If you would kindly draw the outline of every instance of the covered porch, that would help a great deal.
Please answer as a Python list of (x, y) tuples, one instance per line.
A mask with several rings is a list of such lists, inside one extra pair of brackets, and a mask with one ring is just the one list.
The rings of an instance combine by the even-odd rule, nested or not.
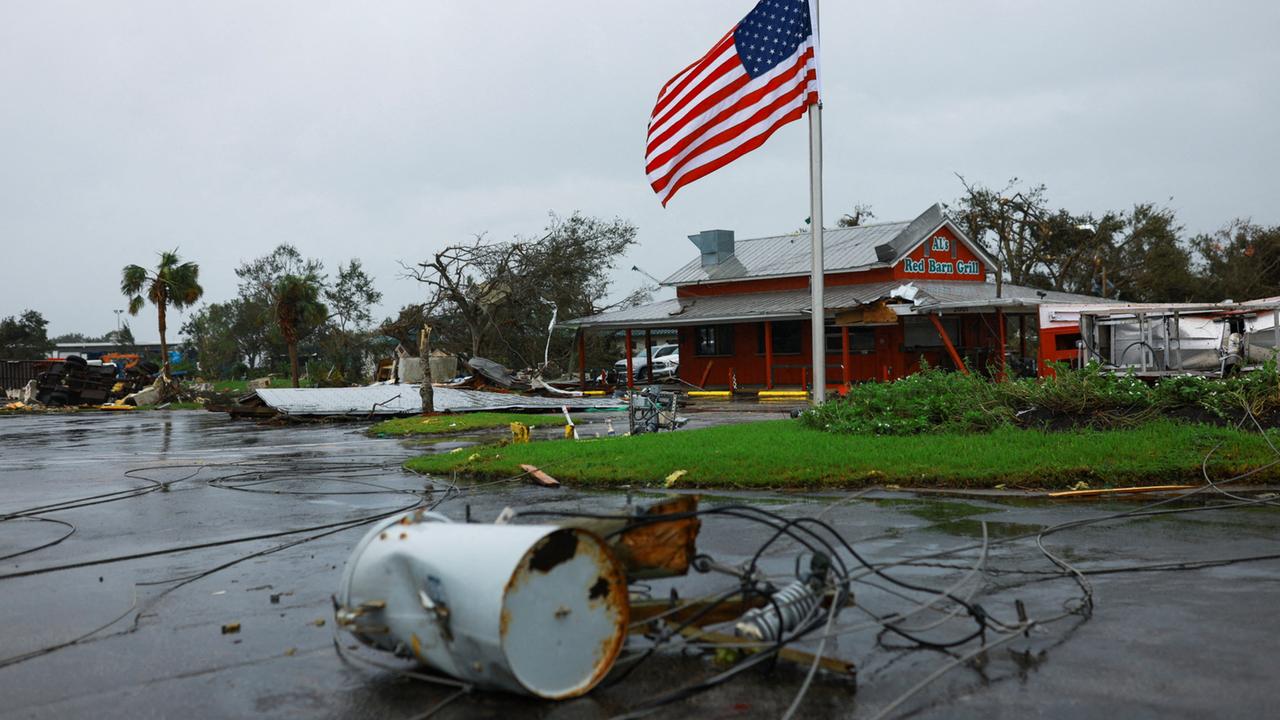
[[(872, 284), (831, 288), (824, 311), (828, 389), (838, 393), (853, 383), (894, 380), (919, 371), (925, 365), (964, 372), (977, 372), (997, 378), (1035, 373), (1038, 344), (1038, 308), (1047, 293), (1009, 285), (998, 299), (993, 285), (977, 283)], [(579, 332), (579, 382), (586, 384), (586, 332), (622, 331), (629, 347), (634, 340), (651, 351), (655, 330), (675, 329), (680, 350), (678, 381), (689, 389), (752, 393), (781, 390), (804, 391), (811, 388), (813, 360), (807, 290), (675, 299), (572, 321)], [(627, 371), (617, 382), (633, 388), (639, 380), (628, 356)]]

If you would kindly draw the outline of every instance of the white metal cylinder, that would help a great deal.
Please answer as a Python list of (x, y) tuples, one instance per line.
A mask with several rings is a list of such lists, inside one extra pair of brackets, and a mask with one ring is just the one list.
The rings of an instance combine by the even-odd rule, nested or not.
[(380, 523), (360, 541), (347, 563), (338, 597), (338, 622), (366, 644), (413, 659), (479, 687), (508, 690), (553, 699), (575, 697), (588, 691), (609, 672), (626, 638), (629, 612), (626, 576), (605, 542), (589, 531), (541, 525), (496, 525), (451, 523), (439, 515), (417, 512)]

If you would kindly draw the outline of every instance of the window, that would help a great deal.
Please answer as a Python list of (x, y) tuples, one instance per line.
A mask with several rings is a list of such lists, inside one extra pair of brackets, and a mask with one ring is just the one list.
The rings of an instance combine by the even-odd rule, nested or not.
[(679, 348), (675, 345), (671, 345), (660, 348), (654, 350), (654, 358), (660, 358), (677, 353)]
[(1077, 343), (1082, 337), (1080, 333), (1063, 333), (1054, 335), (1055, 347), (1055, 351), (1068, 351), (1077, 349)]
[[(875, 327), (865, 327), (849, 326), (849, 342), (851, 354), (875, 353)], [(834, 321), (829, 321), (826, 326), (826, 350), (829, 355), (842, 353), (843, 346), (842, 327), (834, 324)]]
[[(915, 317), (906, 319), (904, 326), (904, 345), (908, 348), (935, 348), (944, 346), (943, 342), (931, 320), (925, 318)], [(954, 317), (942, 317), (941, 323), (952, 343), (958, 348), (961, 344), (959, 319)]]
[(695, 354), (699, 356), (716, 356), (731, 355), (733, 351), (733, 325), (715, 325), (713, 326), (701, 326), (696, 328)]
[[(776, 355), (781, 354), (800, 354), (807, 337), (808, 327), (807, 321), (781, 321), (772, 323), (771, 333), (772, 339), (772, 353)], [(757, 326), (757, 354), (763, 355), (765, 351), (765, 324), (760, 322)]]

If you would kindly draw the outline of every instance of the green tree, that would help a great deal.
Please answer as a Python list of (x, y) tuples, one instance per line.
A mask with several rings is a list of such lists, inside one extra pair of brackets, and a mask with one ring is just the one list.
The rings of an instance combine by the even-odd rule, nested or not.
[(17, 316), (7, 317), (0, 321), (0, 358), (9, 359), (40, 359), (46, 357), (55, 345), (47, 336), (47, 322), (39, 312), (29, 309)]
[(323, 324), (328, 319), (328, 309), (321, 300), (322, 281), (314, 275), (295, 275), (289, 274), (281, 278), (275, 286), (273, 294), (273, 305), (280, 330), (288, 350), (292, 384), (296, 389), (300, 384), (298, 341), (308, 336)]
[(371, 308), (381, 302), (382, 294), (376, 290), (373, 279), (363, 268), (361, 261), (353, 259), (345, 265), (340, 265), (336, 280), (324, 288), (323, 295), (330, 312), (329, 320), (319, 340), (325, 357), (345, 382), (363, 376), (366, 361), (374, 352), (374, 333), (371, 327), (373, 318)]
[(1263, 227), (1246, 220), (1237, 219), (1214, 234), (1197, 236), (1191, 243), (1202, 260), (1198, 272), (1198, 300), (1214, 302), (1229, 298), (1238, 301), (1280, 296), (1280, 226)]
[[(1107, 236), (1109, 251), (1097, 264), (1089, 284), (1089, 292), (1101, 291), (1104, 296), (1134, 302), (1188, 302), (1199, 292), (1190, 249), (1182, 237), (1182, 227), (1178, 224), (1173, 210), (1144, 203), (1135, 206), (1132, 211), (1120, 217), (1117, 230)], [(1108, 235), (1105, 227), (1100, 225), (1099, 234)]]
[[(637, 227), (623, 219), (606, 220), (575, 213), (565, 218), (552, 213), (543, 234), (535, 238), (521, 238), (508, 242), (494, 242), (479, 234), (472, 242), (447, 246), (425, 261), (412, 266), (402, 263), (410, 277), (424, 284), (428, 295), (419, 315), (433, 327), (432, 341), (439, 347), (474, 356), (484, 356), (517, 368), (540, 366), (549, 344), (549, 356), (571, 361), (575, 355), (571, 333), (553, 333), (549, 340), (547, 328), (553, 315), (561, 319), (585, 316), (643, 301), (644, 293), (633, 294), (613, 304), (608, 303), (610, 271), (635, 241)], [(419, 317), (417, 307), (402, 310), (401, 321)]]
[(129, 300), (128, 312), (136, 316), (148, 300), (156, 307), (163, 365), (161, 373), (163, 378), (169, 378), (170, 366), (166, 336), (167, 326), (167, 311), (169, 307), (182, 308), (194, 305), (204, 293), (198, 281), (199, 267), (195, 262), (182, 262), (176, 250), (160, 253), (160, 261), (153, 271), (137, 265), (124, 266), (122, 274), (121, 291)]

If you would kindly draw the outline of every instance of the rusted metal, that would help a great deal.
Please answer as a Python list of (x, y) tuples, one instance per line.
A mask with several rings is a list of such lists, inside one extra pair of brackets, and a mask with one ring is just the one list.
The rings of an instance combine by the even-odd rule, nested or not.
[(630, 618), (626, 574), (605, 541), (585, 529), (550, 526), (455, 524), (436, 514), (417, 512), (380, 523), (359, 543), (349, 560), (338, 595), (337, 622), (366, 644), (417, 660), (478, 687), (529, 694), (548, 699), (562, 699), (585, 694), (608, 673), (624, 643)]
[[(696, 540), (700, 527), (700, 520), (691, 514), (697, 510), (698, 495), (678, 495), (658, 502), (643, 509), (629, 519), (570, 519), (563, 526), (587, 529), (603, 537), (611, 538), (611, 548), (631, 579), (640, 579), (680, 576), (686, 574), (696, 553)], [(675, 516), (668, 520), (658, 519), (667, 515)]]

